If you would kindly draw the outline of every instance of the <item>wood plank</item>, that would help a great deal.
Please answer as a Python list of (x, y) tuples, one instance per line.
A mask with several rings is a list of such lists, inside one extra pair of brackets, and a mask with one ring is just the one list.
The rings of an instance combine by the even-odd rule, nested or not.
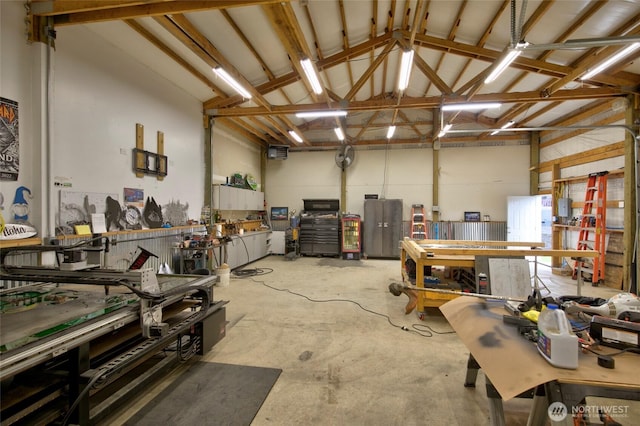
[[(139, 150), (144, 150), (144, 126), (138, 122), (136, 125), (136, 148)], [(146, 169), (146, 164), (145, 157), (142, 153), (137, 153), (135, 159), (136, 169)], [(136, 171), (136, 177), (140, 178), (144, 177), (144, 173)]]
[[(161, 131), (157, 131), (157, 154), (160, 156), (164, 155), (164, 133)], [(163, 170), (161, 165), (162, 161), (159, 157), (158, 162), (159, 163), (155, 165), (158, 172), (163, 171)], [(158, 175), (156, 180), (160, 181), (164, 180), (164, 176), (160, 175)], [(166, 164), (164, 164), (164, 171), (166, 171)]]
[(474, 256), (478, 255), (495, 256), (546, 256), (569, 257), (587, 257), (591, 258), (599, 255), (597, 251), (593, 250), (587, 250), (531, 249), (510, 249), (488, 248), (447, 247), (431, 247), (427, 249), (422, 248), (413, 240), (405, 238), (402, 243), (402, 248), (408, 252), (414, 260), (419, 259), (427, 259), (429, 254), (438, 255), (470, 255)]
[(42, 239), (34, 237), (35, 238), (30, 238), (14, 240), (0, 240), (0, 248), (7, 248), (16, 247), (29, 246), (42, 245)]
[(610, 234), (608, 241), (607, 248), (607, 253), (611, 252), (614, 253), (620, 253), (620, 254), (624, 253), (623, 236), (620, 234)]
[(545, 247), (545, 242), (527, 242), (505, 241), (495, 241), (487, 240), (489, 241), (467, 240), (442, 240), (427, 239), (423, 240), (416, 240), (417, 244), (421, 246), (428, 245), (455, 246), (464, 246), (487, 247)]
[(436, 255), (472, 255), (501, 256), (549, 256), (572, 257), (596, 257), (600, 254), (594, 250), (564, 250), (542, 249), (509, 249), (487, 248), (433, 248), (427, 249), (428, 253), (432, 253)]
[(623, 271), (624, 271), (622, 266), (611, 265), (607, 264), (605, 268), (605, 276), (604, 285), (607, 287), (622, 290), (623, 286)]
[(605, 261), (606, 265), (621, 266), (625, 265), (624, 264), (624, 257), (623, 253), (616, 253), (607, 251), (605, 257)]

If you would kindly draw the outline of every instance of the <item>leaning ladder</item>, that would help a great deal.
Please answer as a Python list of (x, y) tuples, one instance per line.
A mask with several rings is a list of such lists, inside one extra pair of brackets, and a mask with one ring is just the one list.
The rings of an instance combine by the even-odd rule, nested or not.
[(599, 253), (592, 261), (591, 267), (587, 264), (585, 260), (577, 260), (572, 277), (576, 280), (578, 265), (582, 271), (592, 274), (591, 284), (596, 286), (605, 280), (605, 250), (607, 183), (607, 179), (608, 171), (589, 174), (588, 178), (582, 215), (580, 221), (580, 228), (577, 246), (577, 250), (595, 250)]

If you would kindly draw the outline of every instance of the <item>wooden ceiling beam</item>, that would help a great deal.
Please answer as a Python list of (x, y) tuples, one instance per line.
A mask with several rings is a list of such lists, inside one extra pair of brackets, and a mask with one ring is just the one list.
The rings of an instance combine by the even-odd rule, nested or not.
[[(492, 63), (503, 53), (498, 51), (482, 48), (472, 45), (455, 42), (424, 35), (416, 35), (416, 44), (433, 49), (445, 51), (467, 57), (486, 61)], [(547, 75), (558, 78), (562, 78), (571, 73), (574, 69), (573, 67), (560, 65), (548, 62), (527, 58), (521, 55), (509, 66), (513, 68), (518, 68), (525, 71)], [(604, 84), (624, 86), (637, 84), (637, 75), (630, 74), (625, 76), (620, 73), (616, 76), (598, 75), (593, 80)]]
[[(490, 23), (486, 28), (476, 45), (481, 48), (484, 47), (488, 38), (492, 32), (498, 20), (510, 2), (510, 0), (504, 0), (500, 7), (494, 15)], [(472, 62), (471, 58), (469, 58), (464, 65), (460, 71), (457, 76), (453, 81), (451, 87), (454, 88), (458, 85), (462, 77), (466, 72)]]
[[(467, 4), (467, 0), (464, 0), (458, 9), (457, 14), (447, 36), (447, 40), (454, 41), (456, 33), (459, 27), (462, 16)], [(440, 56), (437, 63), (433, 69), (433, 74), (437, 76), (445, 57), (445, 51)], [(425, 96), (429, 91), (432, 84), (435, 84), (433, 80), (430, 79), (424, 92)], [(446, 93), (439, 86), (438, 88), (442, 93)], [(415, 37), (412, 37), (412, 40), (415, 40)], [(441, 79), (437, 79), (444, 83)]]
[(366, 82), (373, 74), (378, 67), (382, 64), (396, 44), (396, 40), (392, 39), (385, 47), (382, 52), (365, 71), (357, 82), (354, 83), (348, 93), (345, 95), (344, 100), (351, 101)]
[(436, 87), (442, 94), (449, 95), (453, 94), (453, 90), (440, 77), (437, 72), (433, 69), (420, 57), (416, 55), (414, 58), (414, 64)]
[[(152, 3), (129, 2), (135, 4), (127, 6), (107, 8), (101, 8), (102, 1), (85, 1), (80, 3), (93, 3), (93, 7), (84, 9), (78, 12), (43, 12), (39, 14), (54, 15), (54, 25), (59, 26), (74, 25), (125, 19), (133, 19), (143, 17), (168, 15), (230, 8), (273, 3), (288, 2), (292, 0), (217, 0), (213, 1), (207, 0), (171, 0)], [(68, 2), (53, 1), (54, 4), (62, 4)]]
[(267, 142), (258, 137), (253, 133), (247, 130), (246, 126), (240, 121), (236, 118), (218, 118), (214, 121), (220, 124), (231, 130), (232, 130), (246, 138), (250, 142), (256, 145), (260, 146), (264, 146)]
[[(392, 38), (392, 34), (388, 33), (349, 49), (348, 52), (341, 52), (316, 62), (316, 66), (319, 71), (338, 65), (347, 60), (351, 56), (357, 56), (366, 54), (370, 49), (374, 49), (385, 46)], [(299, 73), (294, 72), (290, 72), (275, 79), (256, 86), (256, 89), (261, 93), (268, 93), (288, 85), (294, 83), (300, 79)], [(219, 108), (226, 108), (240, 103), (241, 99), (237, 96), (234, 100), (217, 98), (213, 98), (204, 102), (204, 109)]]
[[(542, 101), (562, 101), (619, 97), (628, 96), (627, 92), (617, 88), (604, 87), (600, 88), (583, 88), (571, 90), (559, 90), (548, 98), (541, 98), (539, 91), (505, 93), (479, 94), (474, 97), (473, 102), (534, 103)], [(371, 111), (388, 109), (396, 107), (410, 109), (417, 109), (421, 108), (428, 109), (439, 108), (444, 100), (440, 95), (430, 97), (404, 97), (398, 102), (396, 98), (373, 99), (362, 101), (348, 102), (338, 108), (348, 111)], [(294, 114), (298, 112), (308, 111), (327, 110), (326, 105), (321, 103), (314, 104), (286, 105), (274, 105), (270, 111), (262, 107), (227, 108), (207, 110), (206, 113), (213, 116), (237, 116)], [(465, 97), (459, 99), (451, 98), (447, 99), (447, 103), (460, 102), (466, 102)]]
[(186, 70), (204, 84), (206, 85), (219, 95), (225, 94), (222, 90), (210, 80), (210, 77), (203, 74), (185, 60), (178, 55), (169, 47), (161, 41), (136, 21), (128, 19), (128, 20), (123, 21), (160, 50), (166, 55)]
[[(191, 50), (197, 53), (194, 46), (198, 46), (199, 50), (204, 51), (215, 63), (212, 67), (220, 66), (228, 73), (232, 76), (252, 94), (252, 100), (256, 103), (270, 109), (270, 104), (262, 95), (235, 67), (185, 16), (177, 14), (171, 16), (170, 20), (183, 32), (186, 37), (193, 42), (185, 43)], [(180, 31), (173, 31), (172, 33), (175, 37)], [(177, 35), (180, 40), (185, 40), (185, 37)]]

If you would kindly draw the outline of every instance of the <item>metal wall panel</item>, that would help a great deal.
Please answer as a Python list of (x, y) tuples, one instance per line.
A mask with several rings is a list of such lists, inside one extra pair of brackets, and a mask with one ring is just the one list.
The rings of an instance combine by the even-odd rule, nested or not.
[[(157, 257), (151, 256), (144, 265), (145, 268), (151, 268), (156, 272), (164, 262), (175, 271), (180, 254), (174, 248), (177, 244), (193, 234), (206, 234), (206, 227), (202, 225), (197, 225), (192, 227), (153, 229), (113, 235), (108, 237), (111, 243), (109, 252), (104, 254), (103, 264), (105, 268), (126, 270), (140, 252), (139, 248), (143, 248)], [(10, 265), (25, 266), (36, 266), (40, 264), (39, 253), (19, 252), (7, 256), (6, 263)], [(0, 287), (5, 289), (16, 288), (29, 283), (16, 281), (0, 280)], [(64, 247), (77, 244), (81, 239), (66, 239), (60, 240), (60, 245)]]
[(487, 241), (507, 241), (507, 226), (506, 222), (493, 221), (491, 222), (461, 222), (440, 221), (436, 222), (427, 222), (428, 239), (437, 239)]

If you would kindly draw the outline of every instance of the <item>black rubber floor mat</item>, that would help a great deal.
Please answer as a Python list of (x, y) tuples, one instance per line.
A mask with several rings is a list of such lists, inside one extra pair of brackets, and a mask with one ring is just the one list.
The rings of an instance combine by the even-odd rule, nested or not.
[(231, 426), (250, 425), (279, 376), (282, 370), (258, 367), (206, 362), (197, 362), (162, 392), (127, 421), (126, 425), (227, 425)]

